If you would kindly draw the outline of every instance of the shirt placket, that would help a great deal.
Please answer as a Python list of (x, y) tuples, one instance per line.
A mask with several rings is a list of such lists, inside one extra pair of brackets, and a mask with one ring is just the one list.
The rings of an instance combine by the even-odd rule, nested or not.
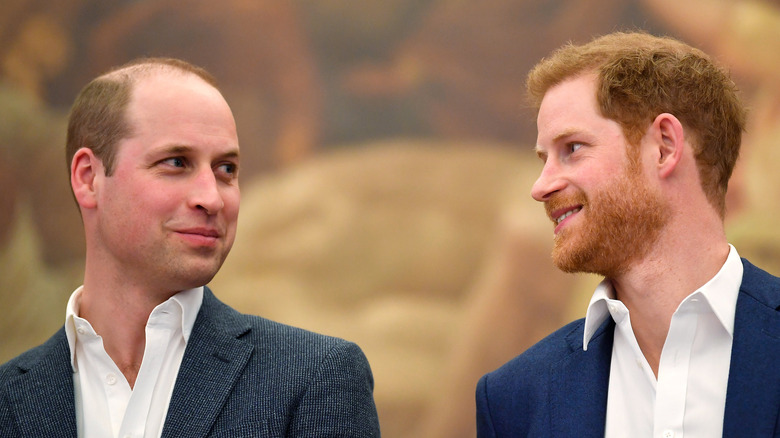
[[(162, 310), (151, 315), (146, 328), (146, 344), (142, 363), (131, 395), (126, 409), (120, 430), (119, 438), (143, 438), (146, 434), (146, 427), (149, 408), (151, 404), (164, 358), (172, 337), (172, 333), (176, 328), (176, 321), (168, 310)], [(157, 431), (148, 431), (153, 435)]]
[(688, 386), (688, 377), (690, 369), (691, 353), (697, 327), (698, 313), (691, 308), (686, 300), (672, 317), (669, 331), (660, 357), (656, 390), (654, 425), (653, 437), (664, 438), (683, 438), (684, 434), (683, 424)]

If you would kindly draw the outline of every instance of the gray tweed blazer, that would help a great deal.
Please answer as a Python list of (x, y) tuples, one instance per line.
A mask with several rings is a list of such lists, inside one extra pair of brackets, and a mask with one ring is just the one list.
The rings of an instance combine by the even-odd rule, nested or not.
[[(379, 424), (373, 397), (373, 377), (367, 360), (358, 346), (346, 341), (298, 329), (255, 316), (243, 315), (218, 300), (206, 287), (203, 302), (184, 354), (161, 437), (380, 437)], [(26, 352), (0, 367), (0, 435), (5, 438), (18, 437), (52, 438), (73, 437), (77, 435), (73, 381), (68, 342), (63, 327), (44, 344)]]

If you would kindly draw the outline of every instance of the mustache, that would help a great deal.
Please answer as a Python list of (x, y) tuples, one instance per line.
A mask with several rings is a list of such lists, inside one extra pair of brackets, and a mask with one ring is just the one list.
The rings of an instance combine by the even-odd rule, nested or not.
[(588, 203), (588, 198), (583, 192), (579, 191), (578, 192), (566, 194), (553, 194), (544, 204), (545, 210), (548, 217), (554, 222), (556, 218), (552, 216), (554, 212), (573, 206), (580, 206), (585, 207)]

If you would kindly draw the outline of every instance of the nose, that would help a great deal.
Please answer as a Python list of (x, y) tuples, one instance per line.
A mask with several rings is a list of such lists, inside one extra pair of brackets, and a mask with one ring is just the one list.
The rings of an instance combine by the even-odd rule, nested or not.
[(224, 200), (221, 193), (217, 179), (212, 170), (209, 168), (198, 173), (195, 178), (191, 192), (190, 205), (194, 208), (203, 210), (209, 215), (217, 214), (224, 206)]
[(532, 187), (531, 195), (536, 201), (543, 202), (548, 201), (552, 194), (565, 188), (566, 184), (565, 180), (561, 177), (561, 173), (560, 169), (553, 160), (548, 160), (545, 164), (540, 175)]

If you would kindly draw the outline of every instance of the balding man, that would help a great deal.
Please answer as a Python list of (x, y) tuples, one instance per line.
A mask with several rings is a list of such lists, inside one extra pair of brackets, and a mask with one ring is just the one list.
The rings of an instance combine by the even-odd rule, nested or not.
[(69, 298), (65, 326), (44, 344), (25, 353), (0, 367), (0, 429), (3, 437), (122, 437), (379, 436), (379, 426), (372, 394), (373, 378), (366, 358), (355, 344), (279, 324), (259, 317), (243, 315), (224, 304), (205, 286), (219, 270), (233, 243), (239, 209), (239, 145), (232, 112), (208, 72), (178, 59), (140, 59), (94, 79), (80, 92), (70, 114), (66, 152), (72, 190), (82, 216), (86, 238), (85, 282)]

